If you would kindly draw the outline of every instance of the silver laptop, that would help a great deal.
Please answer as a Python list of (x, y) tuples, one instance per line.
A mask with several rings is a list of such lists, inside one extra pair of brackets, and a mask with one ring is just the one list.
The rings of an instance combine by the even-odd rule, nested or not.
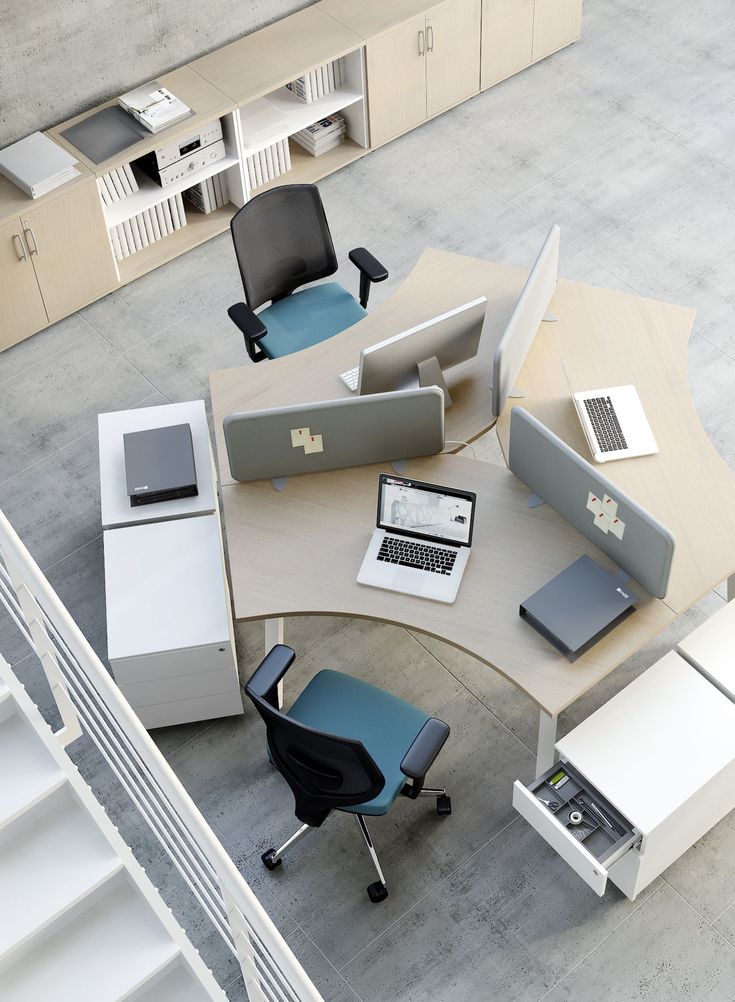
[(573, 397), (576, 410), (595, 461), (603, 462), (658, 453), (658, 448), (637, 392), (633, 385), (615, 387), (575, 393)]
[(357, 578), (358, 583), (448, 603), (454, 603), (469, 556), (472, 538), (476, 494), (381, 473), (379, 480), (377, 523)]

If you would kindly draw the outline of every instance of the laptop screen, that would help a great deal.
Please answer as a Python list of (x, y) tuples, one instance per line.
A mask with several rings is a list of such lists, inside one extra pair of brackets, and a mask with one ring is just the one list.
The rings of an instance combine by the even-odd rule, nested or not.
[(403, 478), (382, 474), (380, 480), (378, 507), (378, 528), (454, 545), (471, 545), (474, 512), (475, 494)]

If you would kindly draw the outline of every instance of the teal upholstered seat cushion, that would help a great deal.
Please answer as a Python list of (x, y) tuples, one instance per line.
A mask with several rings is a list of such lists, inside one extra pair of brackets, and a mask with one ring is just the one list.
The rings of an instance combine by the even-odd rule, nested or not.
[(279, 358), (293, 353), (330, 338), (361, 320), (367, 313), (351, 295), (337, 283), (323, 283), (294, 293), (276, 302), (258, 314), (267, 329), (267, 335), (258, 343), (270, 358)]
[(295, 702), (287, 715), (313, 728), (343, 737), (360, 740), (385, 777), (385, 787), (374, 799), (364, 804), (346, 808), (347, 811), (369, 815), (382, 815), (388, 811), (408, 779), (400, 770), (400, 764), (413, 741), (429, 717), (419, 709), (395, 696), (358, 679), (326, 669), (318, 673)]

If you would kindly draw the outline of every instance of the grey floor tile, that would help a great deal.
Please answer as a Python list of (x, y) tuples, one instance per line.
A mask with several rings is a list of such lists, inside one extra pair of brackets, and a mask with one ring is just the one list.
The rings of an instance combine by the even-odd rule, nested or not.
[(700, 419), (712, 442), (726, 463), (735, 471), (735, 414), (732, 407), (732, 391), (735, 384), (735, 359), (721, 351), (709, 342), (693, 333), (689, 345), (688, 362), (690, 387)]
[(735, 904), (735, 812), (731, 812), (669, 868), (663, 875), (667, 882), (709, 922), (713, 922), (727, 909)]
[(686, 1002), (732, 1002), (735, 979), (735, 949), (717, 933), (669, 887), (665, 887), (647, 901), (545, 997), (545, 1002), (570, 1002), (581, 999), (610, 997), (623, 1002), (671, 1002), (676, 999)]
[[(65, 445), (28, 469), (0, 484), (0, 506), (40, 567), (44, 569), (89, 542), (101, 532), (98, 435), (96, 429)], [(160, 394), (153, 394), (136, 405), (143, 407), (167, 403)]]
[[(680, 134), (680, 141), (684, 147), (706, 160), (713, 160), (724, 164), (731, 169), (735, 168), (735, 154), (734, 150), (735, 132), (735, 94), (729, 105), (718, 110), (717, 114), (703, 117), (690, 129)], [(729, 76), (733, 75), (732, 69)]]
[(92, 328), (80, 315), (75, 313), (2, 352), (0, 356), (0, 399), (2, 392), (1, 386), (4, 381), (15, 378), (27, 369), (46, 361), (59, 352), (88, 337), (92, 332)]
[[(534, 1002), (638, 908), (612, 886), (600, 900), (521, 818), (513, 823), (341, 970), (344, 976), (365, 1002), (382, 1002), (387, 999), (415, 1002), (425, 999), (490, 999), (506, 1002)], [(585, 1002), (594, 996), (581, 994)]]
[(81, 311), (86, 320), (112, 344), (122, 352), (198, 311), (205, 305), (242, 286), (229, 231), (195, 249), (89, 306)]
[(735, 905), (729, 907), (726, 911), (721, 914), (713, 924), (713, 927), (735, 947)]
[(304, 967), (307, 973), (314, 982), (326, 1002), (360, 1002), (359, 998), (342, 976), (330, 963), (302, 929), (298, 928), (286, 937), (287, 942)]
[[(368, 820), (389, 888), (389, 897), (378, 908), (369, 902), (365, 887), (376, 878), (355, 822), (345, 814), (333, 813), (323, 827), (299, 844), (272, 877), (274, 893), (335, 967), (339, 968), (512, 820), (510, 792), (514, 779), (531, 776), (532, 756), (475, 698), (466, 693), (442, 708), (440, 715), (452, 728), (449, 740), (429, 775), (430, 782), (446, 787), (452, 798), (453, 816), (439, 819), (430, 800), (399, 800), (387, 816)], [(279, 825), (271, 824), (272, 841), (259, 840), (252, 852), (253, 865), (264, 848), (287, 837), (296, 826), (284, 811)]]
[(721, 262), (692, 283), (677, 291), (677, 299), (683, 304), (694, 308), (696, 312), (693, 330), (704, 339), (735, 359), (735, 325), (732, 320), (735, 310), (735, 259), (731, 257)]
[(556, 222), (561, 228), (565, 240), (582, 250), (604, 237), (668, 195), (682, 187), (695, 163), (695, 155), (684, 148), (662, 128), (643, 120), (605, 146), (573, 163), (514, 200), (514, 204), (547, 225)]
[(101, 533), (96, 538), (49, 568), (46, 573), (47, 579), (102, 662), (107, 668), (107, 643), (104, 574), (103, 540)]
[(208, 373), (212, 370), (248, 364), (242, 335), (229, 318), (227, 310), (237, 299), (234, 291), (213, 301), (208, 305), (127, 351), (126, 358), (138, 370), (170, 401), (177, 402), (204, 398), (209, 401)]
[(617, 102), (592, 83), (574, 81), (523, 111), (477, 134), (448, 154), (455, 162), (506, 199), (516, 197), (575, 161), (625, 134), (642, 118), (637, 113)]
[(96, 428), (97, 415), (100, 411), (121, 409), (135, 405), (153, 392), (151, 384), (97, 334), (93, 333), (28, 369), (3, 385), (0, 397), (0, 483), (44, 459), (58, 449)]
[(589, 257), (603, 265), (640, 293), (660, 299), (671, 299), (682, 287), (703, 275), (722, 260), (735, 254), (735, 174), (718, 165), (703, 165), (691, 174), (683, 186), (643, 212), (608, 236), (592, 244), (587, 250)]

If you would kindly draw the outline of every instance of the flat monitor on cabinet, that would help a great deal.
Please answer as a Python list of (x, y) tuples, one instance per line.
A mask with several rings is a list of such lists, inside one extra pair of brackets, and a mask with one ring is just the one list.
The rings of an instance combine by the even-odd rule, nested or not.
[(492, 412), (494, 417), (499, 417), (507, 399), (511, 393), (541, 323), (546, 316), (549, 304), (554, 294), (557, 282), (560, 241), (560, 227), (555, 224), (551, 228), (531, 271), (494, 353), (492, 381)]
[(357, 387), (359, 395), (381, 393), (414, 387), (438, 386), (444, 394), (446, 407), (451, 401), (444, 376), (446, 370), (474, 357), (479, 349), (486, 316), (487, 298), (480, 297), (362, 350), (360, 359)]

